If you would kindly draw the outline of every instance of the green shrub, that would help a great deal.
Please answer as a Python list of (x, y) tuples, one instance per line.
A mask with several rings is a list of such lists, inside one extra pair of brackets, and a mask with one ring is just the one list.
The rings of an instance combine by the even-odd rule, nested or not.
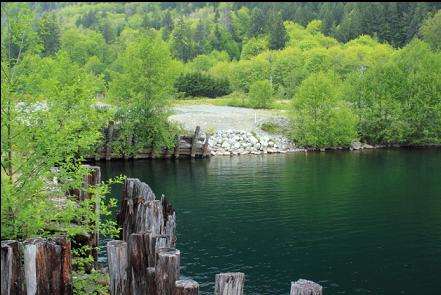
[(270, 82), (267, 80), (260, 80), (262, 81), (257, 81), (252, 84), (251, 84), (250, 88), (249, 97), (251, 101), (252, 106), (256, 108), (269, 108), (271, 104), (272, 98), (272, 88)]
[(230, 84), (229, 80), (225, 78), (213, 78), (208, 75), (200, 73), (187, 73), (178, 77), (175, 82), (175, 87), (178, 92), (184, 93), (185, 96), (198, 97), (196, 96), (208, 97), (213, 98), (225, 95), (231, 93)]
[(303, 81), (296, 94), (293, 101), (293, 112), (292, 117), (294, 125), (291, 134), (291, 138), (300, 145), (317, 148), (349, 145), (353, 140), (357, 139), (357, 117), (342, 99), (341, 82), (339, 78), (333, 73), (318, 73), (313, 74)]

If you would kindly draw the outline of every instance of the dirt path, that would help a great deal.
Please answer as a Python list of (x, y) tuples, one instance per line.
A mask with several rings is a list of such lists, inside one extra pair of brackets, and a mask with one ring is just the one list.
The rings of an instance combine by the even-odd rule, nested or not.
[(245, 131), (249, 131), (256, 130), (256, 124), (275, 115), (275, 112), (270, 110), (261, 110), (224, 106), (202, 105), (194, 105), (190, 106), (182, 106), (174, 108), (175, 114), (169, 117), (169, 119), (182, 124), (186, 130), (193, 131), (198, 124), (202, 130), (207, 131), (210, 129), (217, 130), (225, 130), (229, 129)]

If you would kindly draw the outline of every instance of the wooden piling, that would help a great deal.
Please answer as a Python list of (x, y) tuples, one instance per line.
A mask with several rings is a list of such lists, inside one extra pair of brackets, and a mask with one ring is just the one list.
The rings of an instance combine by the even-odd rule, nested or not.
[(156, 280), (155, 271), (155, 267), (148, 267), (147, 270), (147, 286), (145, 294), (148, 295), (157, 295)]
[(65, 294), (69, 295), (73, 293), (70, 264), (70, 242), (60, 237), (50, 240), (39, 238), (24, 241), (24, 270), (26, 289), (26, 294)]
[(299, 280), (295, 282), (291, 282), (291, 286), (290, 295), (323, 295), (323, 287), (318, 284), (312, 281), (307, 280), (303, 279), (299, 279)]
[(234, 273), (224, 273), (216, 274), (215, 279), (215, 295), (242, 295), (244, 286), (245, 277), (244, 273), (236, 272)]
[(110, 287), (110, 293), (113, 295), (129, 295), (130, 293), (129, 277), (127, 244), (126, 242), (119, 240), (115, 240), (107, 242), (108, 263), (109, 267)]
[(186, 279), (184, 280), (180, 280), (176, 281), (175, 286), (176, 284), (176, 295), (198, 295), (199, 293), (199, 284), (195, 281), (190, 279)]
[(203, 147), (203, 151), (202, 155), (203, 157), (207, 157), (208, 153), (209, 141), (210, 136), (211, 135), (207, 134), (206, 135), (205, 141)]
[(161, 202), (163, 210), (164, 224), (164, 231), (163, 233), (167, 236), (167, 240), (166, 243), (167, 247), (175, 248), (176, 242), (176, 215), (175, 210), (171, 204), (163, 194), (161, 197)]
[(59, 236), (57, 237), (53, 237), (49, 240), (61, 247), (62, 252), (61, 257), (61, 276), (63, 289), (62, 290), (62, 294), (72, 294), (73, 290), (72, 276), (71, 253), (71, 244), (70, 240), (63, 236)]
[(16, 295), (23, 294), (23, 289), (22, 282), (23, 282), (21, 270), (21, 262), (19, 249), (19, 245), (18, 241), (12, 240), (5, 240), (1, 242), (1, 295)]
[(175, 283), (180, 277), (180, 251), (176, 249), (170, 248), (160, 248), (156, 260), (155, 272), (157, 293), (159, 295), (175, 295), (176, 286)]
[(150, 233), (133, 233), (129, 235), (128, 246), (129, 272), (131, 275), (130, 280), (132, 295), (144, 295), (146, 290), (148, 289), (148, 267), (153, 265), (149, 265), (149, 259), (155, 251), (153, 246), (153, 250), (150, 245)]
[(176, 138), (176, 145), (174, 151), (174, 156), (177, 160), (179, 158), (180, 150), (180, 142), (181, 138), (180, 135), (177, 135)]
[(197, 126), (195, 130), (194, 136), (192, 140), (191, 153), (191, 158), (195, 158), (195, 157), (197, 146), (198, 141), (200, 132), (200, 126)]

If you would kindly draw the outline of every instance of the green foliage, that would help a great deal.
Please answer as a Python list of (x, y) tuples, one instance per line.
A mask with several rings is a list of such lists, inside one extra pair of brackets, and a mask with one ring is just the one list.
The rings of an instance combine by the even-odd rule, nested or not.
[(58, 24), (54, 16), (50, 17), (46, 16), (40, 21), (38, 35), (41, 40), (43, 48), (41, 54), (44, 56), (53, 55), (59, 50), (61, 46), (60, 35), (60, 29)]
[(287, 33), (282, 20), (281, 14), (274, 11), (271, 14), (271, 18), (269, 26), (269, 48), (275, 50), (276, 50), (280, 49), (284, 47), (287, 40)]
[(441, 50), (441, 10), (437, 10), (439, 11), (432, 17), (426, 20), (421, 27), (419, 31), (419, 35), (421, 35), (423, 40), (425, 41), (432, 46), (433, 49), (437, 50)]
[(186, 96), (190, 96), (194, 97), (199, 96), (203, 96), (213, 98), (225, 95), (231, 92), (229, 80), (225, 79), (221, 79), (213, 78), (207, 75), (197, 72), (198, 73), (190, 73), (184, 74), (177, 78), (175, 82), (175, 87), (178, 92), (182, 92)]
[[(146, 146), (151, 146), (156, 150), (162, 147), (170, 147), (174, 145), (174, 129), (167, 120), (168, 102), (173, 93), (173, 83), (177, 74), (175, 64), (172, 60), (170, 52), (166, 44), (156, 33), (149, 31), (140, 35), (126, 45), (126, 49), (120, 54), (117, 61), (120, 66), (119, 71), (113, 73), (112, 81), (109, 86), (109, 96), (111, 100), (119, 109), (116, 117), (121, 123), (121, 133), (119, 144), (114, 147), (119, 153), (126, 155), (132, 155), (138, 152)], [(131, 145), (127, 142), (133, 135), (136, 145)]]
[(241, 54), (241, 60), (248, 59), (249, 59), (268, 49), (268, 41), (264, 38), (249, 38), (251, 39), (247, 40), (243, 46)]
[(102, 295), (106, 295), (110, 294), (108, 283), (109, 279), (108, 274), (103, 272), (93, 270), (90, 274), (82, 272), (73, 272), (73, 284), (74, 294), (82, 295), (89, 294)]
[(272, 88), (270, 82), (267, 80), (260, 80), (262, 81), (257, 81), (252, 84), (251, 84), (250, 88), (249, 97), (251, 101), (253, 106), (256, 108), (267, 108), (270, 106), (272, 99)]
[(353, 140), (357, 139), (357, 132), (356, 127), (357, 121), (356, 117), (341, 98), (341, 83), (338, 77), (332, 73), (323, 73), (321, 72), (310, 76), (303, 81), (296, 94), (293, 101), (293, 110), (292, 115), (293, 127), (291, 136), (293, 140), (301, 145), (309, 147), (319, 148), (331, 146), (340, 146), (349, 145)]

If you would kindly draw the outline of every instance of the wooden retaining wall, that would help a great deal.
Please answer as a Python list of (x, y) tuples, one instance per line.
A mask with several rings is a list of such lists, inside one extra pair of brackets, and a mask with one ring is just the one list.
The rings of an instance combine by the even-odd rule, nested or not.
[[(137, 159), (160, 158), (203, 158), (211, 156), (208, 143), (209, 135), (202, 136), (198, 125), (196, 128), (194, 134), (190, 135), (181, 135), (176, 137), (176, 144), (174, 148), (170, 149), (161, 149), (158, 153), (154, 153), (152, 148), (146, 147), (140, 152), (134, 156), (119, 154), (112, 149), (112, 144), (118, 137), (120, 132), (117, 126), (111, 121), (106, 129), (103, 130), (104, 138), (103, 142), (97, 149), (94, 158), (97, 161), (101, 160), (124, 159)], [(128, 144), (133, 145), (136, 139), (130, 136)], [(91, 159), (94, 157), (88, 157)]]

